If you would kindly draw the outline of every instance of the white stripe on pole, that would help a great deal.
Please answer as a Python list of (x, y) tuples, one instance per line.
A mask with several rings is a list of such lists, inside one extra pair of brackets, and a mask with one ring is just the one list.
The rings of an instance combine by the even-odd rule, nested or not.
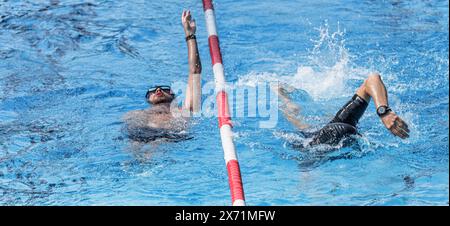
[(244, 200), (240, 199), (236, 199), (233, 203), (232, 205), (235, 206), (245, 206), (246, 205)]
[(216, 63), (213, 67), (213, 71), (215, 79), (216, 89), (216, 93), (225, 90), (226, 85), (224, 73), (224, 69), (223, 64), (219, 63)]
[(205, 11), (205, 17), (207, 26), (208, 36), (215, 35), (217, 36), (217, 32), (216, 28), (214, 11), (211, 9), (209, 9)]
[(224, 158), (226, 163), (227, 163), (231, 160), (237, 160), (235, 149), (233, 142), (233, 134), (231, 128), (231, 126), (227, 124), (224, 124), (220, 129), (221, 138), (222, 142), (222, 146), (224, 151)]

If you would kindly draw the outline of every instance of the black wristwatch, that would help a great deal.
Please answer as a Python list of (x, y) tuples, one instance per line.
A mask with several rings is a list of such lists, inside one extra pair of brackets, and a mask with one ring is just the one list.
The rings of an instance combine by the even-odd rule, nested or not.
[(192, 35), (189, 35), (185, 38), (186, 42), (192, 39), (196, 39), (196, 35), (194, 34), (190, 34)]
[(385, 115), (392, 110), (390, 109), (392, 108), (387, 107), (389, 106), (382, 105), (377, 108), (377, 113), (379, 117), (381, 117)]

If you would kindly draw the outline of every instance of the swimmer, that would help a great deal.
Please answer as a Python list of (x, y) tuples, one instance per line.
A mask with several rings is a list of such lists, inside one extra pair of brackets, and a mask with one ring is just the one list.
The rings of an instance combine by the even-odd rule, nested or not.
[(123, 118), (127, 125), (127, 128), (130, 138), (137, 141), (148, 142), (160, 138), (177, 138), (176, 133), (185, 130), (187, 124), (186, 117), (182, 117), (181, 114), (172, 114), (173, 111), (178, 111), (179, 113), (183, 111), (192, 112), (196, 112), (200, 110), (201, 92), (200, 76), (202, 68), (195, 34), (196, 30), (196, 25), (195, 21), (192, 17), (190, 11), (183, 10), (181, 19), (185, 34), (185, 38), (188, 48), (188, 54), (189, 72), (188, 85), (186, 91), (186, 95), (183, 106), (180, 109), (176, 106), (171, 105), (175, 99), (175, 95), (169, 85), (156, 85), (148, 89), (144, 99), (152, 106), (144, 110), (135, 110), (127, 113)]
[[(389, 107), (387, 91), (379, 73), (372, 73), (357, 90), (352, 99), (345, 104), (336, 114), (332, 120), (320, 130), (309, 134), (312, 139), (307, 146), (311, 146), (321, 144), (336, 145), (344, 138), (357, 134), (357, 125), (359, 120), (365, 111), (371, 98), (373, 99), (375, 104), (377, 113), (385, 127), (394, 135), (403, 139), (408, 138), (410, 131), (407, 124)], [(289, 91), (285, 88), (280, 87), (274, 91), (278, 94), (283, 104), (280, 107), (287, 120), (293, 124), (294, 126), (302, 131), (310, 127), (301, 121), (297, 116), (300, 111), (300, 107), (289, 98), (288, 93), (293, 91), (292, 87), (284, 86), (289, 88)]]

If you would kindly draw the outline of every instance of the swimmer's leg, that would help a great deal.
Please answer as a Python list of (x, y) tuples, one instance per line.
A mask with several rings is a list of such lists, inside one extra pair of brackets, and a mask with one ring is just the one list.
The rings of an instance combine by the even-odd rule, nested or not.
[(302, 122), (298, 116), (299, 116), (300, 110), (300, 106), (292, 101), (288, 94), (296, 89), (286, 84), (282, 84), (282, 86), (274, 87), (272, 87), (272, 89), (279, 97), (282, 103), (280, 105), (279, 103), (280, 110), (281, 110), (288, 121), (301, 130), (303, 130), (310, 127), (306, 124)]

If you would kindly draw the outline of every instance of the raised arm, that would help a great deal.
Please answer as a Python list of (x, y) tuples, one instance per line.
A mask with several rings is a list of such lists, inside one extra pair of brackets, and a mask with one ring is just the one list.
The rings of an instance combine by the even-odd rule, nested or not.
[[(287, 120), (293, 124), (296, 127), (301, 130), (308, 128), (309, 128), (309, 125), (303, 123), (298, 117), (300, 110), (300, 106), (293, 102), (289, 96), (287, 90), (279, 86), (275, 87), (272, 87), (272, 90), (277, 94), (278, 94), (280, 101), (281, 99), (281, 104), (279, 104), (280, 109), (283, 113)], [(282, 86), (289, 87), (292, 92), (293, 88), (288, 86), (287, 84), (286, 84)]]
[[(389, 106), (388, 101), (388, 95), (384, 84), (381, 77), (378, 73), (372, 73), (364, 82), (362, 86), (357, 90), (357, 94), (368, 102), (369, 102), (371, 97), (372, 97), (375, 103), (376, 108), (387, 107)], [(384, 124), (387, 129), (391, 131), (394, 135), (404, 139), (409, 137), (409, 133), (410, 131), (407, 124), (393, 111), (388, 107), (386, 113), (380, 115), (382, 123)]]
[(182, 23), (185, 33), (186, 40), (188, 48), (189, 75), (188, 81), (188, 85), (186, 91), (186, 96), (184, 106), (184, 108), (189, 110), (193, 112), (199, 112), (201, 105), (201, 72), (202, 68), (195, 34), (196, 30), (196, 24), (194, 19), (192, 19), (190, 11), (186, 11), (184, 10), (181, 17)]

